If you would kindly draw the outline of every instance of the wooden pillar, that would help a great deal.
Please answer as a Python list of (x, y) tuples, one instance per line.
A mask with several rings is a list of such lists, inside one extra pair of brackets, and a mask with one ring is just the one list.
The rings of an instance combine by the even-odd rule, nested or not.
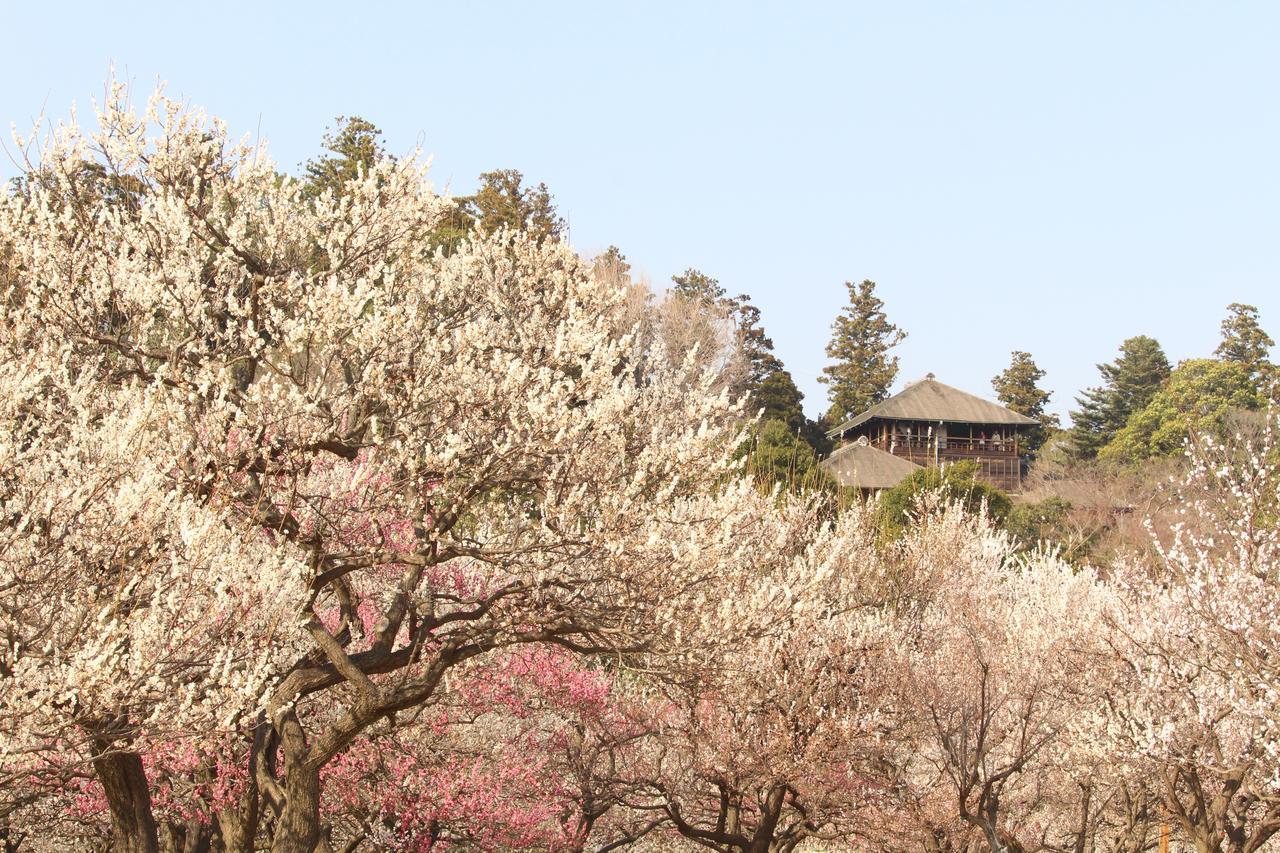
[(1017, 488), (1020, 492), (1022, 483), (1021, 476), (1021, 461), (1019, 445), (1019, 433), (1016, 427), (1013, 430), (1013, 437), (1014, 463), (1016, 467), (1015, 477), (1016, 477)]

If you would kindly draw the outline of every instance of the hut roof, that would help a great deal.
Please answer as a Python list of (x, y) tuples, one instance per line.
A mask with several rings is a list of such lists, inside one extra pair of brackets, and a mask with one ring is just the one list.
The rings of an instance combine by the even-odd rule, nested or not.
[(922, 467), (908, 460), (871, 446), (863, 438), (838, 449), (820, 464), (836, 479), (840, 485), (869, 489), (891, 488)]
[(1038, 421), (1012, 411), (1005, 407), (939, 382), (930, 373), (926, 378), (908, 385), (900, 392), (843, 423), (827, 434), (833, 437), (874, 418), (955, 423), (1010, 425), (1036, 425)]

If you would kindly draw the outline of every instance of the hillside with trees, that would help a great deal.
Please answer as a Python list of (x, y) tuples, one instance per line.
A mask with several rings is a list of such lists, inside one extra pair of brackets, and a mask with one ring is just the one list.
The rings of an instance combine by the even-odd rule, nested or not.
[(979, 482), (972, 467), (924, 468), (876, 499), (839, 490), (822, 473), (827, 428), (889, 396), (906, 333), (889, 320), (872, 281), (845, 284), (849, 301), (832, 325), (826, 423), (813, 424), (753, 302), (693, 267), (655, 293), (616, 246), (586, 258), (569, 245), (550, 190), (508, 167), (485, 172), (469, 197), (438, 196), (419, 158), (387, 156), (373, 123), (342, 119), (296, 177), (201, 111), (157, 93), (142, 107), (114, 82), (94, 127), (73, 120), (35, 143), (22, 177), (0, 197), (0, 737), (0, 838), (6, 851), (614, 851), (1103, 851), (1147, 853), (1166, 841), (1205, 853), (1262, 851), (1280, 831), (1280, 429), (1267, 336), (1255, 307), (1231, 304), (1216, 356), (1171, 364), (1152, 337), (1129, 337), (1060, 432), (1032, 354), (1017, 350), (992, 385), (1001, 402), (1035, 422), (1034, 488), (1015, 499)]

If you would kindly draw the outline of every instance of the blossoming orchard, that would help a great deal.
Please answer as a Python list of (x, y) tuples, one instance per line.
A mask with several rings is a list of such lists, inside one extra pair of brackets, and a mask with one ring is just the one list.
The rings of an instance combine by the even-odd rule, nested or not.
[(514, 228), (472, 229), (452, 243), (437, 239), (456, 202), (433, 191), (421, 159), (383, 157), (320, 192), (281, 172), (263, 147), (230, 140), (222, 123), (158, 92), (142, 108), (116, 83), (87, 128), (73, 120), (19, 141), (27, 167), (0, 202), (0, 830), (6, 851), (442, 851), (446, 850), (989, 851), (1259, 851), (1280, 827), (1280, 420), (1188, 442), (1188, 461), (1165, 492), (1178, 518), (1146, 523), (1146, 541), (1105, 561), (1068, 562), (1057, 547), (1021, 541), (993, 517), (942, 492), (919, 495), (904, 533), (887, 536), (876, 500), (760, 478), (743, 459), (757, 416), (741, 384), (743, 338), (710, 301), (677, 310), (555, 237)]

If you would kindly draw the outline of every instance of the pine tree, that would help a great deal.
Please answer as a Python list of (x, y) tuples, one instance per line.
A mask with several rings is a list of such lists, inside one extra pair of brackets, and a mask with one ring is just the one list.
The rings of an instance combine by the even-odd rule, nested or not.
[(751, 303), (749, 295), (741, 294), (725, 302), (736, 328), (739, 344), (750, 365), (750, 382), (753, 388), (757, 388), (767, 378), (783, 370), (783, 364), (773, 352), (774, 344), (764, 331), (761, 321), (761, 311)]
[(846, 281), (850, 302), (836, 319), (826, 353), (835, 362), (824, 369), (819, 381), (829, 386), (828, 395), (832, 403), (827, 418), (836, 425), (886, 398), (890, 387), (898, 372), (898, 358), (887, 353), (906, 337), (906, 333), (890, 322), (883, 311), (883, 303), (875, 294), (875, 283), (866, 279), (858, 284)]
[(672, 277), (673, 286), (672, 293), (677, 297), (689, 300), (702, 302), (709, 306), (722, 306), (727, 296), (726, 290), (720, 285), (719, 281), (694, 268), (688, 268), (684, 273)]
[(999, 400), (1012, 411), (1039, 420), (1041, 424), (1027, 432), (1027, 449), (1033, 453), (1043, 445), (1050, 431), (1059, 427), (1058, 415), (1045, 413), (1045, 408), (1052, 394), (1042, 389), (1036, 384), (1047, 374), (1037, 366), (1029, 353), (1022, 351), (1013, 351), (1010, 366), (992, 380), (992, 386)]
[(1228, 315), (1221, 325), (1222, 340), (1214, 354), (1224, 361), (1240, 363), (1248, 369), (1254, 382), (1259, 385), (1267, 384), (1275, 377), (1275, 367), (1269, 360), (1270, 349), (1275, 345), (1274, 340), (1260, 327), (1258, 310), (1255, 306), (1238, 303), (1227, 305)]
[(824, 432), (805, 416), (802, 406), (803, 395), (782, 362), (774, 353), (774, 344), (763, 329), (761, 313), (746, 293), (731, 298), (718, 280), (694, 268), (688, 268), (684, 273), (672, 277), (672, 294), (677, 298), (698, 302), (716, 311), (722, 311), (733, 322), (738, 344), (750, 367), (742, 387), (733, 390), (748, 397), (747, 409), (753, 414), (760, 412), (761, 424), (773, 421), (785, 424), (790, 435), (799, 436), (815, 453), (826, 453), (829, 449)]
[(699, 303), (727, 317), (733, 324), (738, 344), (749, 365), (749, 374), (744, 391), (753, 392), (766, 378), (783, 369), (783, 363), (773, 354), (774, 345), (763, 329), (760, 310), (750, 301), (750, 296), (744, 293), (732, 298), (718, 280), (694, 268), (689, 268), (684, 273), (672, 277), (673, 287), (671, 293), (677, 298)]
[(783, 367), (767, 376), (754, 388), (750, 402), (754, 410), (761, 411), (762, 419), (778, 420), (786, 424), (793, 433), (797, 432), (806, 433), (809, 423), (802, 409), (803, 394), (796, 385), (790, 373)]
[(315, 197), (329, 189), (340, 193), (343, 184), (358, 177), (379, 160), (387, 156), (381, 138), (381, 130), (370, 122), (358, 116), (347, 117), (340, 116), (335, 120), (336, 128), (325, 132), (322, 145), (329, 155), (311, 159), (304, 164), (305, 182), (303, 193), (309, 197)]
[(1134, 463), (1149, 458), (1177, 456), (1183, 452), (1185, 440), (1190, 436), (1221, 435), (1231, 412), (1258, 410), (1266, 404), (1247, 365), (1234, 360), (1193, 359), (1181, 362), (1147, 405), (1130, 416), (1126, 424), (1099, 453), (1099, 459)]
[(1089, 460), (1123, 428), (1131, 415), (1145, 407), (1170, 375), (1171, 367), (1158, 342), (1148, 336), (1137, 336), (1122, 342), (1119, 356), (1114, 363), (1096, 365), (1103, 378), (1103, 385), (1086, 390), (1077, 401), (1081, 408), (1072, 414), (1071, 443), (1074, 455)]
[(473, 196), (462, 200), (462, 206), (484, 232), (492, 233), (503, 227), (527, 232), (540, 239), (559, 238), (564, 228), (564, 221), (557, 213), (550, 193), (543, 182), (534, 187), (523, 186), (523, 173), (514, 169), (502, 169), (480, 174), (481, 186)]
[(523, 173), (514, 169), (501, 169), (483, 173), (479, 176), (480, 186), (474, 195), (457, 198), (454, 208), (437, 229), (432, 242), (450, 252), (476, 228), (489, 235), (501, 228), (524, 231), (539, 239), (560, 239), (566, 224), (556, 210), (552, 196), (543, 182), (534, 187), (525, 186)]
[(1093, 387), (1085, 390), (1081, 396), (1076, 398), (1079, 410), (1071, 412), (1072, 425), (1069, 431), (1069, 445), (1073, 456), (1082, 459), (1093, 459), (1100, 449), (1105, 446), (1119, 429), (1112, 421), (1109, 390), (1105, 387)]
[(629, 278), (631, 267), (625, 256), (617, 246), (609, 245), (604, 252), (594, 258), (592, 262), (596, 274), (609, 280), (620, 281)]

